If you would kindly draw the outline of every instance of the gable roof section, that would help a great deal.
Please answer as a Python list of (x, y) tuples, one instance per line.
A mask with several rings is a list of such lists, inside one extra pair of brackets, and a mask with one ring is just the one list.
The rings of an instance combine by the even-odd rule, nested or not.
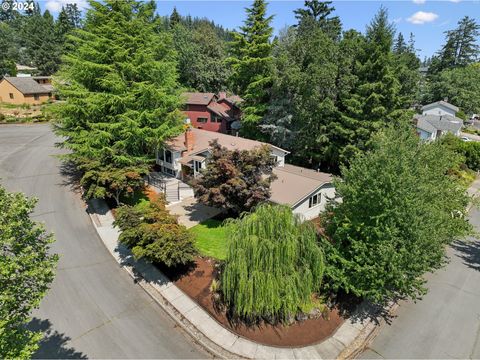
[(186, 98), (186, 104), (195, 105), (208, 105), (212, 100), (215, 95), (214, 93), (204, 93), (190, 92), (186, 92), (181, 95)]
[[(290, 152), (272, 145), (254, 140), (244, 138), (195, 128), (191, 127), (189, 131), (192, 131), (194, 141), (193, 150), (186, 153), (185, 155), (192, 155), (203, 152), (208, 150), (210, 146), (209, 144), (212, 140), (217, 139), (220, 145), (224, 146), (229, 150), (250, 150), (262, 145), (266, 145), (284, 152), (286, 155)], [(185, 132), (165, 142), (166, 146), (173, 150), (180, 151), (186, 151), (185, 142)]]
[(417, 128), (418, 128), (431, 133), (438, 131), (436, 130), (444, 131), (448, 131), (454, 133), (459, 131), (463, 125), (463, 121), (459, 118), (448, 115), (441, 115), (443, 116), (435, 115), (416, 115), (415, 117), (417, 120)]
[(36, 94), (45, 94), (51, 92), (45, 88), (41, 85), (36, 82), (32, 77), (4, 77), (4, 80), (8, 82), (23, 94), (25, 95)]
[(301, 202), (306, 198), (315, 192), (321, 187), (332, 182), (333, 178), (331, 174), (316, 171), (288, 164), (286, 164), (282, 167), (276, 167), (273, 171), (277, 178), (271, 183), (271, 196), (270, 200), (275, 203), (282, 204), (287, 204), (291, 206), (295, 206)]
[(460, 111), (459, 110), (459, 108), (445, 101), (438, 101), (433, 103), (425, 105), (422, 108), (422, 110), (427, 110), (434, 107), (439, 106), (443, 106), (448, 108), (456, 112)]
[(211, 102), (206, 108), (218, 115), (225, 118), (229, 118), (230, 116), (227, 112), (227, 108), (215, 102)]

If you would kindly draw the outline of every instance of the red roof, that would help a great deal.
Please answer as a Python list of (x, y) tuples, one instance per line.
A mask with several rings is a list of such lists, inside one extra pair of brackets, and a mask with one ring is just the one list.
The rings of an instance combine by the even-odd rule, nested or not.
[(186, 98), (186, 104), (197, 105), (208, 105), (212, 100), (215, 95), (214, 93), (206, 93), (190, 92), (186, 92), (181, 95)]

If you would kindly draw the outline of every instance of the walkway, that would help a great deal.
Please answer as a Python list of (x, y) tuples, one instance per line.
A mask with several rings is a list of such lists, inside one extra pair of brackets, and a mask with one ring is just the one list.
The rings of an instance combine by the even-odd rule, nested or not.
[(194, 197), (190, 197), (185, 199), (178, 203), (173, 204), (168, 206), (167, 207), (171, 214), (178, 216), (179, 223), (185, 225), (188, 229), (200, 223), (221, 213), (221, 210), (216, 208), (207, 206), (199, 203), (197, 201)]

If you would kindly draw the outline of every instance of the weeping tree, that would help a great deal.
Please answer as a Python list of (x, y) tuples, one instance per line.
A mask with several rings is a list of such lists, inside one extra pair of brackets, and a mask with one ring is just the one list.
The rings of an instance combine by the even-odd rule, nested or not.
[(264, 203), (258, 206), (253, 213), (244, 213), (240, 218), (227, 221), (229, 243), (225, 266), (221, 276), (221, 289), (226, 303), (234, 315), (249, 321), (255, 321), (262, 318), (276, 322), (284, 322), (301, 312), (307, 312), (315, 306), (313, 295), (319, 291), (324, 270), (324, 259), (323, 252), (317, 244), (316, 232), (311, 223), (301, 221), (298, 216), (294, 215), (289, 207)]

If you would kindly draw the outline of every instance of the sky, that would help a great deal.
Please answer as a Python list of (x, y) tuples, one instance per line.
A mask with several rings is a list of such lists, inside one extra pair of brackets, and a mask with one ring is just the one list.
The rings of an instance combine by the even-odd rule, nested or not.
[[(480, 24), (480, 0), (448, 0), (440, 1), (418, 0), (385, 1), (345, 0), (334, 0), (335, 14), (340, 17), (344, 30), (352, 28), (363, 32), (381, 5), (388, 9), (390, 19), (395, 25), (398, 32), (402, 32), (407, 40), (410, 33), (414, 34), (419, 56), (422, 60), (425, 56), (430, 56), (440, 49), (445, 39), (444, 32), (455, 28), (458, 20), (467, 15), (476, 19)], [(213, 1), (197, 0), (157, 0), (157, 12), (162, 15), (169, 15), (175, 6), (180, 14), (207, 18), (229, 29), (238, 29), (245, 18), (244, 8), (249, 6), (252, 1), (234, 0), (217, 0)], [(284, 27), (296, 23), (293, 10), (303, 6), (303, 0), (268, 0), (268, 15), (274, 15), (272, 25), (276, 34)], [(55, 15), (64, 3), (77, 2), (81, 8), (86, 8), (86, 0), (45, 0), (40, 2), (42, 9), (48, 8)]]

